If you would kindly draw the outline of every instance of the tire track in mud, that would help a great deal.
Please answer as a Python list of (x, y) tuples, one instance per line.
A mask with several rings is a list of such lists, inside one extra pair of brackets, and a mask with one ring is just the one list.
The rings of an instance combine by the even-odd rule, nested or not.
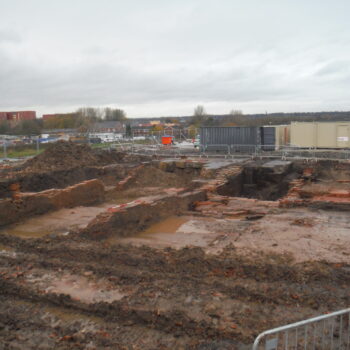
[[(243, 301), (255, 301), (261, 303), (283, 304), (292, 305), (296, 299), (300, 305), (309, 306), (316, 309), (322, 304), (331, 307), (342, 299), (345, 306), (349, 301), (350, 297), (347, 292), (347, 288), (338, 287), (336, 294), (336, 300), (329, 291), (333, 291), (332, 284), (341, 281), (333, 276), (329, 281), (311, 281), (307, 284), (293, 283), (287, 278), (276, 279), (272, 282), (264, 280), (257, 280), (240, 273), (238, 277), (232, 277), (232, 269), (228, 270), (230, 274), (223, 273), (220, 278), (210, 273), (206, 275), (204, 280), (202, 275), (198, 276), (188, 273), (179, 274), (178, 271), (165, 272), (158, 269), (152, 272), (149, 265), (147, 271), (140, 271), (139, 267), (134, 268), (129, 266), (121, 265), (117, 267), (86, 265), (73, 259), (73, 261), (61, 261), (56, 258), (51, 260), (31, 256), (26, 259), (22, 258), (18, 261), (12, 258), (12, 266), (27, 264), (32, 268), (51, 270), (55, 271), (65, 269), (75, 274), (85, 270), (92, 271), (96, 277), (107, 277), (110, 282), (118, 286), (123, 285), (128, 285), (143, 284), (143, 288), (148, 285), (150, 290), (154, 289), (154, 284), (155, 280), (159, 280), (162, 284), (155, 287), (163, 292), (173, 286), (174, 282), (181, 283), (183, 291), (197, 289), (205, 289), (210, 288), (236, 299)], [(289, 285), (281, 285), (281, 283), (287, 281)], [(158, 272), (158, 276), (154, 275)]]
[[(0, 312), (0, 337), (6, 349), (46, 349), (114, 349), (156, 349), (178, 348), (179, 343), (188, 344), (195, 344), (199, 342), (183, 336), (180, 343), (178, 338), (149, 328), (135, 325), (131, 322), (126, 321), (122, 324), (117, 324), (110, 321), (106, 322), (95, 315), (91, 316), (76, 309), (66, 308), (60, 304), (60, 309), (46, 306), (43, 302), (29, 301), (24, 301), (18, 298), (6, 299), (0, 296), (1, 307)], [(23, 311), (31, 312), (31, 318), (30, 323)], [(6, 323), (6, 329), (2, 328)], [(185, 347), (191, 349), (196, 347)]]
[[(109, 247), (101, 243), (73, 239), (67, 244), (61, 239), (22, 240), (17, 238), (0, 236), (0, 242), (17, 249), (18, 254), (11, 257), (0, 256), (1, 276), (0, 294), (42, 304), (52, 305), (99, 317), (119, 326), (141, 327), (163, 333), (162, 337), (175, 336), (180, 339), (186, 337), (199, 344), (203, 339), (249, 343), (259, 331), (291, 321), (347, 306), (350, 298), (347, 291), (350, 283), (348, 267), (344, 265), (323, 263), (311, 263), (295, 264), (285, 257), (268, 255), (245, 257), (237, 255), (233, 247), (226, 249), (219, 255), (207, 255), (199, 248), (172, 249), (158, 250), (144, 247), (118, 246)], [(87, 304), (69, 297), (52, 293), (42, 293), (26, 284), (23, 276), (34, 271), (38, 275), (44, 275), (54, 271), (63, 271), (74, 274), (83, 274), (87, 271), (91, 271), (94, 278), (106, 278), (115, 286), (134, 287), (133, 291), (125, 298), (110, 304), (102, 302), (93, 304)]]
[(68, 296), (64, 295), (57, 295), (52, 293), (44, 294), (39, 294), (34, 291), (22, 286), (18, 286), (15, 282), (0, 279), (1, 295), (14, 296), (18, 298), (34, 302), (51, 304), (72, 310), (73, 309), (88, 315), (95, 315), (109, 322), (124, 324), (138, 324), (161, 331), (164, 333), (174, 334), (180, 331), (181, 335), (185, 335), (200, 339), (207, 338), (237, 338), (238, 333), (232, 330), (223, 332), (204, 321), (196, 322), (180, 311), (174, 311), (163, 314), (156, 309), (136, 308), (128, 307), (122, 302), (104, 303), (104, 302), (88, 305), (72, 299)]
[(191, 277), (207, 275), (223, 278), (231, 277), (238, 278), (248, 278), (258, 281), (273, 282), (283, 280), (296, 283), (326, 282), (339, 283), (350, 283), (350, 265), (324, 262), (313, 262), (295, 263), (287, 257), (276, 254), (257, 254), (249, 256), (243, 256), (236, 253), (234, 247), (226, 247), (220, 255), (206, 255), (201, 248), (184, 248), (179, 250), (171, 249), (156, 249), (144, 246), (140, 247), (121, 245), (108, 246), (103, 243), (72, 239), (69, 243), (61, 244), (67, 238), (54, 240), (40, 239), (32, 240), (0, 235), (0, 242), (22, 253), (33, 254), (47, 261), (59, 261), (63, 264), (68, 263), (90, 264), (92, 268), (96, 265), (114, 269), (130, 270), (135, 269), (145, 276), (156, 273), (171, 273), (191, 276)]

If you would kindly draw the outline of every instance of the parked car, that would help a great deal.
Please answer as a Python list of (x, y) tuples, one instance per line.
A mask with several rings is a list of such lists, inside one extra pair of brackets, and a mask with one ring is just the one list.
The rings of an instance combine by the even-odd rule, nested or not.
[(102, 143), (102, 139), (98, 137), (90, 137), (89, 140), (90, 143), (94, 144), (98, 144)]

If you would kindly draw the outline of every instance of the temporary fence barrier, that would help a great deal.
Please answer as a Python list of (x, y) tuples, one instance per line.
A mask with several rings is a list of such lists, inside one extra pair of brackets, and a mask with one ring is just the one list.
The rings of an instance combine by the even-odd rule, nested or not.
[[(180, 156), (203, 157), (207, 158), (211, 157), (226, 158), (256, 158), (261, 159), (266, 158), (270, 158), (286, 160), (300, 160), (298, 159), (315, 160), (325, 159), (332, 160), (350, 160), (350, 150), (339, 150), (308, 148), (302, 148), (290, 146), (286, 147), (276, 147), (272, 145), (234, 145), (218, 144), (216, 145), (202, 145), (197, 149), (182, 149), (175, 146), (168, 147), (156, 146), (147, 146), (147, 153), (162, 156)], [(140, 148), (135, 152), (144, 153), (145, 150)]]
[[(331, 149), (303, 148), (292, 146), (258, 145), (237, 144), (233, 145), (224, 144), (208, 145), (200, 145), (198, 148), (192, 147), (183, 148), (176, 145), (160, 145), (158, 138), (152, 138), (143, 143), (140, 143), (132, 139), (126, 140), (117, 140), (111, 144), (105, 146), (108, 148), (120, 150), (126, 152), (164, 157), (181, 157), (186, 156), (190, 157), (213, 158), (224, 158), (228, 159), (243, 158), (261, 159), (266, 158), (289, 160), (311, 160), (315, 161), (323, 159), (332, 160), (350, 160), (350, 149)], [(0, 153), (0, 158), (7, 159), (9, 151), (9, 144), (2, 142)], [(34, 155), (39, 153), (39, 143), (37, 142), (31, 145)]]
[(343, 310), (320, 316), (268, 330), (258, 335), (253, 344), (252, 350), (297, 350), (301, 349), (306, 350), (346, 350), (350, 349), (350, 309)]

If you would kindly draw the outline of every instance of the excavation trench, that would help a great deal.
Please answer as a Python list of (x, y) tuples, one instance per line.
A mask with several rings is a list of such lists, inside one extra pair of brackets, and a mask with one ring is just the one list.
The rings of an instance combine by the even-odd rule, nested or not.
[(275, 201), (285, 196), (288, 192), (291, 182), (301, 176), (300, 175), (299, 171), (293, 167), (292, 162), (276, 161), (270, 161), (263, 164), (252, 162), (243, 166), (241, 171), (227, 178), (227, 182), (217, 188), (217, 193), (226, 196), (252, 198), (262, 200)]
[[(199, 185), (191, 181), (199, 175), (200, 168), (192, 162), (181, 162), (167, 162), (167, 168), (161, 162), (141, 163), (136, 166), (129, 164), (109, 166), (110, 171), (114, 169), (113, 177), (101, 180), (95, 179), (60, 189), (55, 188), (39, 192), (21, 192), (21, 188), (13, 188), (12, 198), (5, 198), (0, 200), (0, 222), (1, 232), (27, 238), (34, 238), (49, 235), (66, 234), (70, 231), (76, 231), (82, 229), (99, 214), (108, 213), (119, 207), (124, 210), (137, 204), (137, 211), (141, 206), (140, 213), (126, 221), (122, 235), (127, 235), (126, 231), (130, 228), (132, 232), (141, 230), (151, 223), (155, 222), (157, 216), (165, 217), (180, 213), (176, 208), (180, 207), (184, 211), (190, 207), (191, 202), (185, 199), (186, 205), (182, 206), (185, 191), (191, 191)], [(170, 208), (164, 203), (165, 212), (162, 208), (159, 212), (153, 211), (156, 206), (159, 199), (166, 203), (168, 196), (171, 203), (175, 195), (179, 203)], [(122, 169), (125, 176), (121, 177), (120, 169)], [(117, 223), (119, 232), (122, 225)], [(149, 214), (143, 214), (144, 210)]]

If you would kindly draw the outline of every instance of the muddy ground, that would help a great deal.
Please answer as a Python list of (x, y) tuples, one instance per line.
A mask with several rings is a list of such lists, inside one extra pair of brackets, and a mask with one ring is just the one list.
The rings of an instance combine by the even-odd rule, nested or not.
[[(126, 168), (124, 181), (106, 182), (106, 201), (96, 206), (68, 208), (23, 220), (14, 225), (3, 227), (0, 232), (0, 349), (250, 349), (254, 338), (264, 330), (349, 306), (350, 268), (350, 222), (348, 217), (347, 200), (349, 165), (332, 164), (327, 173), (325, 164), (311, 164), (243, 160), (239, 162), (174, 161), (145, 163), (139, 160), (136, 166)], [(193, 203), (179, 215), (168, 209), (168, 217), (147, 227), (138, 227), (137, 218), (133, 221), (137, 232), (120, 236), (113, 234), (113, 228), (100, 239), (91, 240), (85, 233), (90, 222), (97, 222), (101, 214), (129, 210), (127, 203), (156, 205), (158, 198), (173, 193), (185, 193), (194, 189), (206, 192), (206, 200)], [(308, 201), (325, 192), (328, 197), (327, 209), (308, 207)], [(336, 198), (341, 199), (343, 210), (329, 208)], [(154, 215), (148, 222), (157, 221)]]
[(238, 254), (233, 246), (226, 247), (219, 255), (206, 254), (201, 248), (165, 249), (119, 245), (109, 246), (102, 242), (91, 243), (81, 240), (66, 239), (23, 241), (16, 238), (6, 239), (2, 236), (1, 243), (7, 248), (1, 254), (1, 318), (0, 325), (2, 342), (10, 348), (37, 349), (103, 348), (119, 349), (245, 349), (244, 344), (250, 344), (258, 333), (268, 328), (331, 310), (345, 308), (349, 303), (349, 265), (323, 262), (294, 263), (290, 258), (279, 255), (257, 253), (248, 257)]

